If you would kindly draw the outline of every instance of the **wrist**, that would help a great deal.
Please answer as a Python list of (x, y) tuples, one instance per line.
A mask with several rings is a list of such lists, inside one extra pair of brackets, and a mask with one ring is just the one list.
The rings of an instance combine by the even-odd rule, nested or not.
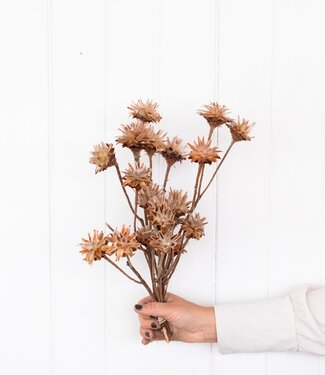
[(216, 323), (215, 312), (214, 307), (204, 307), (204, 320), (202, 330), (202, 342), (207, 343), (216, 343), (217, 341), (217, 334)]

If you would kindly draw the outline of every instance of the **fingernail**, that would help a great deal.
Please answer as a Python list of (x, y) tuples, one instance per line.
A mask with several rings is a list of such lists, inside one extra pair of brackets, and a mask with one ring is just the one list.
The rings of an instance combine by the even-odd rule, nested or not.
[(142, 309), (142, 305), (138, 304), (136, 304), (135, 307), (135, 309), (140, 310)]
[(158, 318), (159, 317), (150, 315), (150, 318), (157, 320)]
[(145, 336), (149, 338), (150, 337), (150, 333), (149, 332), (145, 332)]
[(153, 329), (157, 329), (158, 327), (156, 323), (152, 322), (151, 325), (151, 326)]

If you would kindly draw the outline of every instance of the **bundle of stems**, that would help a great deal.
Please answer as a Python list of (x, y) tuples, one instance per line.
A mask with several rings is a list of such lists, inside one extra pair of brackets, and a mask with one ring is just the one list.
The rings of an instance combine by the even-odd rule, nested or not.
[[(115, 169), (120, 185), (132, 214), (133, 229), (123, 224), (121, 230), (114, 229), (110, 224), (105, 224), (111, 233), (105, 235), (103, 231), (94, 230), (92, 234), (88, 233), (88, 239), (82, 238), (80, 253), (85, 255), (84, 259), (90, 264), (101, 259), (105, 260), (135, 283), (142, 284), (154, 301), (165, 302), (168, 286), (182, 255), (186, 252), (186, 247), (191, 239), (199, 240), (204, 234), (204, 227), (208, 222), (196, 211), (196, 207), (212, 183), (233, 145), (240, 141), (250, 141), (249, 132), (255, 124), (239, 118), (235, 121), (228, 116), (229, 109), (214, 102), (206, 105), (197, 112), (205, 118), (209, 125), (207, 140), (199, 137), (193, 144), (188, 143), (191, 152), (186, 151), (181, 139), (176, 136), (170, 140), (162, 130), (155, 131), (153, 124), (161, 121), (161, 117), (157, 110), (158, 104), (148, 100), (144, 102), (140, 100), (132, 103), (128, 108), (133, 119), (131, 123), (120, 127), (121, 134), (115, 141), (132, 151), (134, 162), (129, 164), (127, 169), (121, 172), (113, 144), (102, 142), (96, 145), (91, 153), (90, 162), (96, 165), (95, 173), (101, 172), (111, 167)], [(167, 188), (171, 167), (187, 159), (197, 164), (197, 168), (192, 197), (188, 199), (188, 193), (181, 190)], [(226, 126), (230, 130), (231, 138), (230, 144), (222, 158), (218, 155), (223, 151), (212, 145), (214, 131), (221, 126)], [(161, 185), (154, 182), (152, 176), (153, 156), (158, 154), (166, 160), (166, 171)], [(147, 282), (134, 265), (130, 258), (137, 252), (142, 252), (149, 269), (150, 282)], [(158, 317), (165, 340), (169, 342), (173, 334), (172, 328), (168, 322)], [(203, 183), (207, 165), (216, 165), (205, 187)], [(120, 267), (116, 262), (125, 257), (129, 272)], [(114, 261), (110, 258), (114, 253), (116, 257)], [(144, 159), (148, 161), (146, 166)]]

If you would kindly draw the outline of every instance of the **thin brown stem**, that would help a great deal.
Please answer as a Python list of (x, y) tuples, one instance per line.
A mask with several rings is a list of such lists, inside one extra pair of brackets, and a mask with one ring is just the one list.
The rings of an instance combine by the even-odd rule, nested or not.
[(136, 215), (137, 219), (141, 222), (142, 226), (144, 225), (143, 219), (137, 215), (133, 207), (127, 192), (123, 183), (122, 175), (121, 174), (118, 164), (115, 165), (117, 173), (122, 189), (127, 200), (129, 206), (134, 215)]
[(158, 269), (157, 280), (161, 279), (164, 268), (164, 263), (166, 254), (162, 254), (159, 258)]
[(140, 163), (140, 159), (141, 149), (134, 147), (136, 148), (131, 148), (134, 158), (135, 163)]
[(165, 254), (160, 254), (159, 256), (157, 268), (156, 284), (157, 286), (156, 295), (157, 299), (159, 302), (163, 302), (163, 295), (162, 291), (163, 291), (162, 279), (163, 267)]
[(138, 190), (135, 190), (135, 197), (134, 212), (134, 232), (136, 232), (136, 225), (137, 215), (138, 199)]
[(107, 223), (105, 223), (108, 228), (113, 232), (114, 232), (114, 230), (110, 224), (106, 222)]
[(205, 166), (203, 163), (200, 177), (198, 189), (197, 196), (198, 197), (200, 196), (202, 184), (204, 173)]
[(173, 263), (174, 265), (173, 261), (175, 256), (174, 257), (174, 253), (173, 251), (169, 260), (168, 267), (167, 265), (167, 270), (165, 274), (165, 278), (167, 281), (168, 276), (171, 271), (173, 267)]
[(166, 277), (165, 282), (169, 282), (169, 281), (173, 274), (179, 261), (182, 254), (182, 252), (179, 252), (176, 257), (173, 263), (168, 275)]
[(195, 203), (197, 195), (197, 193), (198, 185), (201, 173), (201, 167), (202, 167), (200, 163), (198, 166), (198, 168), (196, 178), (194, 189), (192, 201), (191, 211), (193, 211), (193, 210)]
[(111, 264), (122, 273), (131, 280), (135, 282), (136, 283), (140, 284), (142, 283), (138, 280), (134, 279), (118, 266), (110, 259), (105, 255), (102, 257)]
[(168, 254), (166, 265), (165, 269), (167, 270), (166, 273), (167, 275), (168, 273), (168, 271), (172, 261), (174, 257), (174, 252), (172, 249), (172, 252)]
[(151, 271), (151, 265), (150, 254), (149, 253), (145, 253), (145, 257), (149, 268)]
[(215, 129), (216, 128), (210, 125), (210, 128), (208, 138), (208, 142), (210, 140)]
[(152, 162), (153, 154), (149, 153), (147, 153), (149, 158), (150, 175), (151, 181), (152, 179), (152, 174), (153, 164)]
[(150, 254), (147, 249), (142, 246), (141, 246), (137, 249), (143, 252), (145, 256), (147, 263), (150, 269)]
[(163, 263), (163, 269), (162, 278), (164, 278), (166, 274), (166, 270), (168, 269), (169, 259), (169, 255), (171, 254), (165, 254), (164, 260)]
[(143, 211), (145, 220), (145, 224), (147, 227), (148, 223), (148, 218), (147, 213), (145, 208), (143, 208)]
[(232, 146), (234, 145), (235, 141), (232, 141), (229, 146), (224, 156), (221, 161), (218, 165), (210, 180), (205, 188), (202, 192), (198, 197), (194, 205), (193, 209), (195, 209), (195, 208), (200, 200), (211, 184), (219, 169), (224, 161)]
[[(182, 254), (181, 250), (177, 255), (175, 260), (172, 265), (171, 269), (165, 280), (165, 284), (166, 282), (168, 283), (172, 276), (175, 271), (177, 265), (179, 261)], [(181, 249), (184, 249), (187, 244), (189, 241), (188, 237), (183, 245), (184, 235), (184, 233), (183, 232), (182, 240)]]
[(155, 296), (156, 294), (156, 290), (155, 273), (155, 267), (154, 263), (155, 263), (154, 255), (153, 251), (149, 251), (151, 252), (148, 252), (148, 264), (150, 272), (152, 287), (152, 289)]
[(168, 163), (167, 164), (166, 170), (165, 174), (163, 186), (163, 190), (166, 191), (166, 187), (168, 179), (168, 178), (170, 171), (172, 165)]
[(127, 265), (130, 267), (134, 274), (138, 277), (140, 281), (146, 289), (148, 292), (150, 296), (154, 298), (154, 295), (150, 288), (146, 282), (142, 277), (141, 275), (135, 268), (132, 264), (129, 256), (127, 256), (128, 262), (127, 260)]
[(152, 257), (152, 261), (154, 269), (154, 270), (157, 277), (158, 272), (157, 261), (156, 263), (155, 256), (155, 252), (152, 248), (151, 253)]

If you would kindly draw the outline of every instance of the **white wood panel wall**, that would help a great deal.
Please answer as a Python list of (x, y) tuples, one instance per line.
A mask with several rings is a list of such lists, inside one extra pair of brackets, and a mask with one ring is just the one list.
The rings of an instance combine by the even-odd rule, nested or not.
[[(195, 302), (207, 305), (228, 301), (267, 298), (284, 295), (292, 288), (306, 282), (325, 283), (325, 121), (324, 90), (325, 83), (324, 16), (325, 7), (323, 0), (118, 0), (0, 0), (0, 138), (1, 182), (0, 341), (0, 373), (6, 375), (134, 374), (189, 374), (252, 375), (271, 374), (325, 375), (325, 361), (321, 357), (291, 353), (269, 353), (221, 355), (214, 344), (155, 343), (143, 347), (138, 332), (138, 322), (132, 306), (147, 293), (102, 262), (89, 267), (82, 261), (76, 245), (82, 236), (94, 228), (103, 229), (106, 219), (116, 227), (129, 220), (128, 210), (112, 173), (94, 175), (94, 168), (87, 162), (93, 145), (103, 140), (113, 142), (120, 124), (128, 121), (126, 106), (133, 100), (151, 98), (159, 102), (163, 119), (160, 125), (172, 135), (177, 134), (188, 142), (207, 131), (207, 125), (195, 112), (202, 104), (217, 100), (256, 124), (253, 130), (254, 140), (236, 144), (222, 168), (218, 179), (198, 209), (209, 219), (206, 237), (198, 243), (193, 243), (181, 262), (169, 289)], [(171, 177), (175, 186), (192, 187), (194, 166), (183, 163)], [(224, 152), (230, 135), (222, 128), (215, 140)], [(155, 160), (156, 178), (162, 178), (165, 163)], [(128, 150), (121, 150), (120, 156), (122, 167), (126, 166), (129, 156)], [(137, 257), (137, 265), (144, 271), (144, 263)]]

